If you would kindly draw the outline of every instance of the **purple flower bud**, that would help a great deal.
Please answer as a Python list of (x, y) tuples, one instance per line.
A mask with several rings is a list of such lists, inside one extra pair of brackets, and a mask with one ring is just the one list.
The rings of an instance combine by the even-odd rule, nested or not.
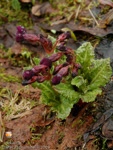
[(32, 69), (32, 70), (34, 74), (35, 75), (36, 75), (47, 68), (49, 67), (45, 65), (36, 65), (38, 66), (34, 66)]
[(66, 39), (72, 38), (71, 37), (71, 33), (72, 32), (68, 31), (64, 33), (66, 34)]
[(79, 63), (77, 64), (75, 64), (75, 66), (77, 69), (81, 69), (81, 64)]
[(59, 50), (65, 52), (66, 51), (66, 47), (63, 45), (61, 45), (56, 48)]
[(16, 41), (18, 42), (22, 42), (24, 40), (23, 35), (17, 32), (16, 35)]
[(56, 85), (59, 84), (62, 78), (61, 76), (57, 74), (57, 75), (53, 77), (52, 81), (52, 85)]
[(26, 32), (26, 30), (23, 26), (19, 25), (20, 26), (17, 26), (18, 33), (23, 34), (27, 33)]
[(47, 40), (48, 46), (51, 50), (53, 46), (53, 45), (51, 40), (48, 38)]
[(52, 54), (49, 58), (52, 62), (54, 62), (58, 60), (62, 57), (63, 53), (56, 53)]
[(47, 38), (40, 34), (38, 36), (40, 42), (44, 48), (47, 53), (51, 53), (52, 48), (53, 46), (51, 40)]
[(64, 77), (68, 75), (69, 71), (69, 66), (68, 66), (61, 68), (57, 74), (57, 75), (61, 75), (59, 76)]
[(68, 66), (70, 64), (67, 62), (66, 61), (63, 65), (63, 67)]
[(31, 79), (34, 74), (32, 70), (26, 70), (25, 72), (24, 70), (23, 76), (24, 80), (28, 80)]
[(64, 33), (60, 35), (59, 34), (58, 40), (61, 42), (65, 40), (65, 39), (69, 39), (71, 37), (71, 33), (72, 32), (68, 31)]
[(74, 50), (72, 48), (68, 47), (66, 47), (66, 52), (68, 53), (70, 53)]
[(40, 83), (44, 82), (46, 79), (46, 77), (42, 76), (38, 76), (37, 78), (37, 82)]
[(76, 77), (78, 74), (78, 72), (76, 68), (75, 67), (72, 71), (72, 78)]
[(40, 62), (40, 64), (48, 66), (50, 69), (52, 65), (52, 61), (48, 58), (43, 58)]
[(17, 26), (16, 41), (18, 42), (22, 42), (24, 39), (23, 35), (26, 33), (26, 29), (25, 28), (21, 26)]
[(39, 39), (36, 35), (32, 34), (24, 34), (23, 37), (24, 39), (30, 42), (34, 42), (39, 41)]
[(33, 83), (39, 79), (39, 77), (38, 76), (34, 76), (29, 80), (24, 80), (22, 83), (22, 85), (25, 85), (23, 86)]
[(46, 79), (46, 77), (42, 76), (38, 75), (40, 76), (33, 76), (30, 80), (26, 80), (22, 81), (22, 85), (24, 86), (35, 82), (36, 81), (39, 83), (41, 83), (45, 81)]
[(38, 38), (39, 38), (41, 44), (44, 44), (46, 42), (46, 38), (41, 34), (38, 34)]
[(66, 41), (62, 41), (64, 42), (60, 42), (60, 45), (65, 45), (66, 43)]
[(69, 54), (67, 54), (67, 56), (66, 60), (68, 63), (72, 63), (73, 59), (73, 56)]
[(54, 76), (63, 66), (63, 64), (58, 64), (60, 65), (55, 66), (53, 73)]
[(24, 82), (23, 80), (21, 84), (24, 86), (28, 85), (28, 80), (24, 80)]

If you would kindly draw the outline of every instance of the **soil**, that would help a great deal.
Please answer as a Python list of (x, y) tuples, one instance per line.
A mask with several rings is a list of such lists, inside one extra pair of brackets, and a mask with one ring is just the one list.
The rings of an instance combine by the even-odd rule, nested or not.
[[(16, 31), (16, 21), (8, 22), (5, 20), (5, 23), (0, 26), (0, 80), (0, 115), (1, 113), (0, 122), (0, 149), (6, 150), (6, 149), (10, 150), (14, 149), (23, 150), (33, 150), (31, 149), (40, 150), (58, 150), (108, 150), (113, 149), (113, 79), (111, 78), (110, 82), (103, 89), (103, 94), (97, 97), (95, 102), (87, 104), (77, 105), (74, 106), (69, 116), (65, 120), (57, 119), (55, 114), (51, 112), (49, 107), (40, 103), (40, 99), (41, 91), (37, 88), (34, 89), (31, 85), (24, 87), (21, 85), (23, 68), (28, 66), (32, 63), (34, 56), (41, 58), (46, 55), (44, 50), (39, 44), (35, 45), (32, 43), (26, 43), (20, 44), (16, 43), (15, 39)], [(46, 16), (44, 16), (45, 13), (50, 15), (52, 12), (57, 13), (56, 9), (49, 4), (44, 2), (43, 2), (37, 12), (37, 5), (33, 13), (38, 13), (39, 17), (35, 16), (37, 14), (30, 14), (31, 20), (33, 21), (33, 25), (32, 30), (28, 28), (28, 32), (37, 34), (40, 33), (46, 36), (49, 34), (53, 36), (58, 36), (62, 32), (61, 29), (67, 27), (71, 29), (75, 34), (78, 40), (75, 43), (74, 39), (69, 40), (67, 45), (75, 49), (79, 47), (83, 42), (87, 41), (91, 42), (95, 49), (95, 53), (96, 59), (105, 58), (111, 57), (111, 66), (113, 70), (113, 33), (112, 29), (113, 27), (112, 23), (105, 29), (101, 28), (96, 30), (97, 27), (91, 28), (83, 24), (80, 27), (77, 23), (75, 27), (74, 25), (73, 19), (66, 22), (57, 22), (61, 19), (59, 15), (52, 18), (52, 22), (54, 19), (56, 23), (51, 26), (48, 24), (44, 24), (41, 22), (45, 21)], [(12, 138), (6, 138), (6, 132), (12, 131)], [(23, 52), (30, 52), (30, 56), (23, 55)], [(52, 34), (51, 29), (56, 30), (56, 35)], [(14, 105), (9, 105), (12, 100), (15, 101)], [(90, 1), (85, 1), (88, 5)], [(102, 5), (98, 6), (102, 9)], [(24, 104), (20, 103), (24, 100)], [(46, 11), (51, 8), (51, 11)], [(5, 19), (2, 16), (3, 21)], [(3, 136), (1, 139), (1, 134)]]

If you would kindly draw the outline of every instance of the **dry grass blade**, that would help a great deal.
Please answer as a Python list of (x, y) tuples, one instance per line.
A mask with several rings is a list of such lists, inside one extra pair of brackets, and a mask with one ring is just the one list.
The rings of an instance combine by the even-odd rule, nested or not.
[(1, 111), (0, 113), (0, 142), (3, 142), (4, 132), (5, 134), (5, 128), (2, 118)]
[(79, 4), (76, 14), (75, 19), (79, 18), (78, 17), (79, 11), (80, 13), (80, 8), (81, 6)]
[(8, 120), (20, 117), (22, 117), (28, 113), (29, 115), (29, 110), (31, 110), (31, 108), (35, 105), (35, 101), (34, 100), (34, 104), (30, 103), (29, 99), (25, 99), (24, 97), (19, 97), (20, 90), (17, 90), (14, 95), (12, 92), (13, 91), (7, 90), (7, 96), (6, 94), (2, 95), (8, 100), (2, 101), (2, 102), (1, 104), (4, 112), (5, 112), (4, 120)]
[(99, 24), (95, 17), (90, 9), (88, 9), (90, 13), (98, 27), (99, 27)]

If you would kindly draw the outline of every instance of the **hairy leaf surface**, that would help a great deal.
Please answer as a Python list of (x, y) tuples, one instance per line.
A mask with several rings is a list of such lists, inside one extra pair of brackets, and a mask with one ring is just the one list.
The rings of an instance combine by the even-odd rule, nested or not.
[(72, 85), (71, 84), (61, 83), (58, 85), (57, 85), (54, 87), (57, 92), (66, 98), (70, 99), (70, 103), (71, 101), (77, 103), (79, 99), (79, 93), (75, 91)]
[(96, 96), (99, 94), (101, 94), (102, 90), (99, 88), (97, 89), (96, 89), (92, 91), (90, 91), (83, 95), (81, 95), (81, 98), (83, 102), (88, 102), (86, 103), (91, 102), (95, 101)]
[[(90, 43), (88, 42), (81, 44), (83, 45), (79, 47), (75, 53), (77, 55), (76, 59), (77, 63), (80, 63), (82, 67), (79, 71), (79, 75), (72, 79), (71, 73), (68, 77), (65, 78), (66, 83), (61, 83), (57, 85), (53, 86), (51, 85), (51, 81), (45, 81), (42, 83), (38, 83), (36, 82), (32, 84), (34, 87), (38, 87), (42, 91), (41, 96), (40, 98), (41, 102), (52, 107), (50, 109), (57, 113), (57, 117), (63, 119), (64, 119), (69, 115), (74, 104), (78, 103), (80, 98), (84, 102), (91, 102), (95, 101), (97, 95), (102, 93), (102, 91), (100, 87), (105, 86), (107, 82), (108, 83), (110, 78), (112, 74), (112, 70), (110, 64), (110, 59), (105, 59), (95, 60), (94, 54), (94, 50)], [(66, 55), (59, 60), (55, 63), (55, 65), (62, 64), (66, 61)], [(34, 61), (36, 65), (38, 65), (40, 61), (40, 60), (34, 57)], [(53, 65), (50, 71), (52, 75), (52, 73), (54, 69), (54, 62)], [(58, 51), (57, 49), (54, 51)]]
[(87, 92), (87, 88), (86, 83), (87, 85), (87, 80), (83, 80), (85, 79), (81, 76), (76, 76), (73, 80), (72, 78), (71, 85), (75, 85), (76, 86), (82, 91), (85, 93)]
[(88, 90), (92, 90), (97, 88), (101, 86), (105, 86), (108, 82), (111, 76), (112, 72), (112, 70), (110, 64), (110, 58), (106, 59), (94, 60), (92, 69), (91, 69), (89, 73), (89, 77), (91, 81), (90, 80), (90, 85), (88, 86)]
[(69, 100), (68, 98), (61, 95), (60, 96), (60, 104), (52, 106), (51, 109), (52, 110), (56, 112), (57, 112), (57, 117), (63, 119), (64, 119), (69, 115), (72, 108), (74, 104), (75, 103), (70, 102), (70, 98)]
[(91, 65), (93, 60), (94, 60), (94, 50), (91, 44), (92, 43), (87, 42), (85, 43), (84, 43), (77, 49), (78, 50), (74, 52), (77, 54), (77, 62), (81, 64), (82, 65), (82, 69), (84, 69), (84, 71), (87, 67), (91, 67), (89, 66)]

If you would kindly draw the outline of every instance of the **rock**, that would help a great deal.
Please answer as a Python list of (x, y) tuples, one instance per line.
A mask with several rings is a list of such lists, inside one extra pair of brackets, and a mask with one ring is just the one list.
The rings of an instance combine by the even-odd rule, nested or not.
[(113, 139), (113, 119), (111, 117), (109, 120), (105, 122), (102, 128), (102, 135), (107, 139)]

